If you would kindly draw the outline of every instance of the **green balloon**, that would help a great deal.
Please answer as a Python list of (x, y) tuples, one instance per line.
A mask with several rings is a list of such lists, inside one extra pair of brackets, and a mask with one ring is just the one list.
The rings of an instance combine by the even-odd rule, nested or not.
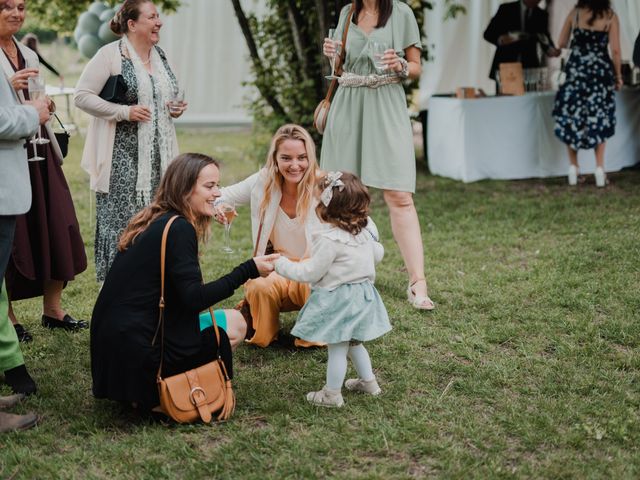
[(96, 14), (87, 11), (81, 14), (78, 19), (78, 26), (82, 28), (85, 32), (97, 34), (98, 31), (101, 24), (99, 18)]
[(105, 10), (109, 9), (108, 5), (102, 2), (96, 1), (89, 6), (88, 11), (95, 14), (96, 16), (100, 16), (101, 13)]
[(74, 31), (73, 33), (73, 37), (76, 43), (77, 44), (82, 36), (86, 34), (87, 32), (79, 26), (77, 26)]
[(105, 44), (112, 42), (120, 38), (111, 30), (109, 21), (102, 24), (98, 32), (98, 36), (101, 41)]
[(87, 58), (92, 58), (101, 46), (101, 41), (97, 36), (90, 34), (84, 34), (80, 39), (78, 43), (78, 48), (81, 54)]
[(114, 17), (115, 13), (112, 9), (108, 9), (99, 14), (99, 20), (102, 22), (109, 22)]

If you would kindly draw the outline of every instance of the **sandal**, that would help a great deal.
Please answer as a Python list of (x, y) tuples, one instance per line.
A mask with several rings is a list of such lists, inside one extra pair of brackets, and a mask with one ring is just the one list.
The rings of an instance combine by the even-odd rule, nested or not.
[(408, 300), (412, 307), (420, 310), (424, 310), (431, 311), (435, 309), (435, 305), (428, 295), (418, 297), (413, 290), (414, 285), (421, 281), (426, 281), (423, 277), (409, 284), (407, 291), (407, 296)]

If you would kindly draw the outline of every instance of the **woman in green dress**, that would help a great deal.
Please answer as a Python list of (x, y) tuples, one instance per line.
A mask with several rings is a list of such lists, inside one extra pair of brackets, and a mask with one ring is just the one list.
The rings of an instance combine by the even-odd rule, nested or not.
[[(417, 79), (421, 73), (421, 36), (414, 14), (409, 6), (398, 0), (355, 0), (353, 12), (351, 5), (344, 7), (341, 12), (335, 38), (340, 40), (347, 22), (351, 21), (346, 41), (346, 54), (339, 86), (333, 99), (323, 140), (320, 167), (326, 171), (347, 170), (357, 174), (367, 186), (383, 189), (385, 201), (389, 209), (392, 229), (409, 275), (408, 300), (416, 309), (433, 310), (434, 304), (429, 297), (424, 272), (423, 248), (419, 221), (413, 200), (416, 178), (415, 157), (412, 132), (402, 83), (403, 79)], [(322, 52), (331, 59), (335, 53), (336, 41), (326, 38)]]

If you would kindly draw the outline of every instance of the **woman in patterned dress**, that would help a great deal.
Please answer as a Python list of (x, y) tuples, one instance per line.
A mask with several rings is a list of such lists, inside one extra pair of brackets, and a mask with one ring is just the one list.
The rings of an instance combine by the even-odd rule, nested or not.
[[(162, 22), (155, 6), (150, 0), (126, 0), (111, 22), (111, 29), (122, 38), (101, 48), (86, 66), (76, 88), (75, 105), (92, 115), (81, 164), (90, 176), (90, 188), (96, 192), (96, 222), (95, 255), (96, 275), (99, 282), (103, 282), (117, 251), (118, 239), (132, 216), (149, 203), (158, 187), (160, 179), (168, 164), (178, 153), (176, 134), (172, 119), (180, 116), (186, 108), (186, 102), (180, 108), (168, 110), (168, 102), (179, 87), (163, 51), (157, 45)], [(121, 74), (127, 86), (125, 105), (105, 101), (99, 95), (110, 76)]]
[(559, 48), (566, 48), (573, 31), (573, 39), (570, 46), (571, 53), (565, 68), (566, 80), (557, 93), (553, 110), (556, 136), (567, 145), (570, 164), (568, 175), (568, 185), (577, 185), (578, 169), (577, 153), (579, 149), (594, 149), (596, 161), (595, 178), (597, 187), (604, 187), (607, 182), (604, 167), (605, 141), (615, 134), (615, 99), (614, 90), (619, 90), (622, 85), (619, 28), (618, 16), (612, 11), (610, 0), (580, 0), (566, 18), (558, 43)]
[[(428, 294), (424, 270), (424, 254), (419, 220), (413, 200), (416, 181), (416, 169), (412, 130), (401, 80), (418, 78), (421, 73), (421, 34), (412, 9), (400, 0), (356, 0), (352, 17), (350, 5), (345, 6), (340, 14), (336, 38), (340, 38), (347, 22), (351, 21), (346, 41), (344, 71), (350, 74), (352, 81), (343, 78), (332, 102), (322, 144), (321, 165), (322, 170), (344, 170), (357, 174), (365, 185), (381, 189), (389, 211), (393, 234), (403, 258), (409, 277), (407, 292), (409, 303), (416, 309), (433, 310), (435, 306)], [(360, 83), (361, 79), (377, 74), (372, 49), (375, 43), (386, 46), (381, 62), (386, 64), (385, 80), (374, 88)], [(330, 59), (336, 51), (331, 39), (325, 39), (323, 51)]]

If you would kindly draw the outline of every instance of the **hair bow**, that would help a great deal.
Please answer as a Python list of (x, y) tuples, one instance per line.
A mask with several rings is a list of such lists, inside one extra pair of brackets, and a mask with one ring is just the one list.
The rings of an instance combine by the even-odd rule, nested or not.
[(330, 172), (326, 175), (325, 180), (325, 184), (327, 185), (320, 195), (320, 200), (327, 208), (333, 196), (333, 188), (337, 187), (341, 192), (344, 188), (344, 183), (340, 179), (342, 172), (338, 171), (336, 172)]

